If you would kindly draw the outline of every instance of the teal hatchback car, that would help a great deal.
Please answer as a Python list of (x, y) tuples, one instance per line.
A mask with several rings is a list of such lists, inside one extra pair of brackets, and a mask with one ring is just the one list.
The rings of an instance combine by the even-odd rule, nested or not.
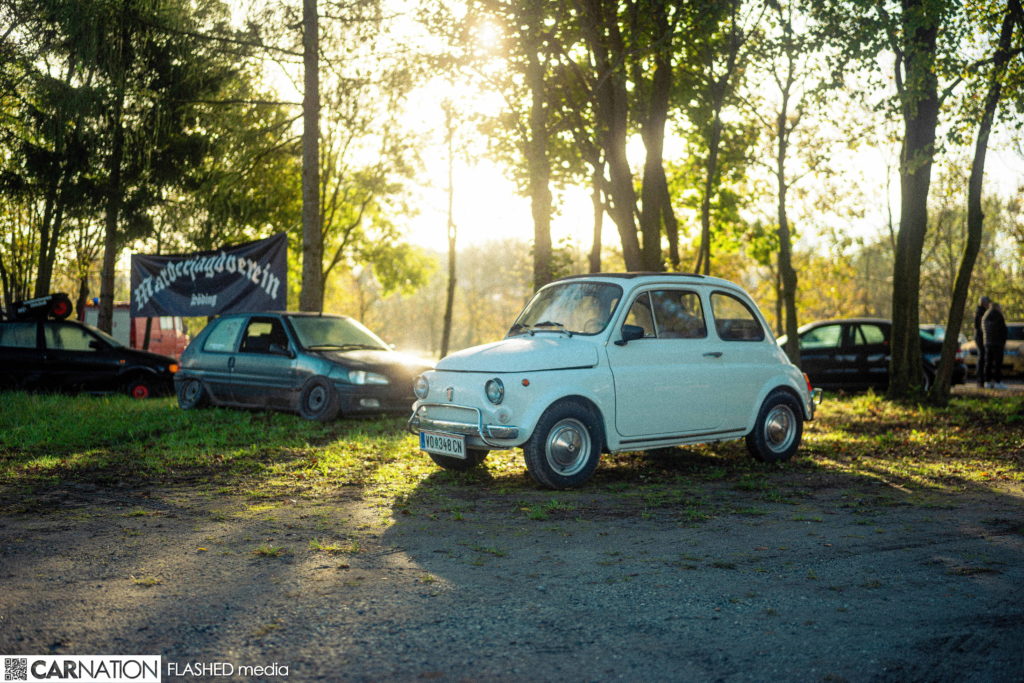
[(209, 404), (294, 411), (309, 420), (328, 421), (342, 415), (409, 411), (414, 400), (413, 381), (431, 365), (394, 350), (358, 321), (345, 316), (285, 312), (225, 315), (212, 321), (196, 336), (182, 355), (175, 383), (179, 406), (185, 410)]

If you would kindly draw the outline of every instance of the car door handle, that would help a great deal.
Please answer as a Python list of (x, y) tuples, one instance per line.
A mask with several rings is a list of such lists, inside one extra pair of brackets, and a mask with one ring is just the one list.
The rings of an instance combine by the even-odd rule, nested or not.
[(234, 358), (233, 356), (229, 358), (228, 363), (228, 369), (232, 371), (235, 365), (235, 356)]
[(724, 352), (707, 352), (702, 355), (705, 357), (709, 357), (718, 358), (722, 356)]

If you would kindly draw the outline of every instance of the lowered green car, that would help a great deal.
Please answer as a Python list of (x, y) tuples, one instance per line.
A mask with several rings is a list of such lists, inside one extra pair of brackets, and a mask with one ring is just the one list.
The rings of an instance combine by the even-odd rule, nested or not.
[(414, 399), (413, 380), (431, 366), (418, 359), (395, 351), (358, 321), (345, 316), (284, 312), (225, 315), (211, 322), (194, 339), (183, 354), (175, 382), (179, 407), (189, 409), (209, 404), (294, 411), (309, 420), (328, 421), (342, 415), (408, 411)]

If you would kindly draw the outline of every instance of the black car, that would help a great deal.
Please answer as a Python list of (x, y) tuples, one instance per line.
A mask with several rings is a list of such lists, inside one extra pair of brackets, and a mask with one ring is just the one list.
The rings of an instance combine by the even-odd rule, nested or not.
[[(173, 388), (173, 375), (179, 366), (173, 358), (126, 347), (112, 337), (93, 327), (77, 321), (61, 319), (71, 312), (66, 297), (50, 296), (12, 306), (8, 319), (0, 321), (0, 389), (13, 389), (99, 393), (125, 392), (136, 399), (170, 393)], [(36, 302), (44, 302), (39, 306), (32, 306)]]
[[(891, 321), (871, 318), (853, 318), (822, 321), (803, 326), (799, 329), (801, 369), (807, 374), (815, 387), (856, 390), (871, 388), (886, 389), (889, 377)], [(921, 331), (922, 364), (922, 382), (927, 388), (933, 380), (941, 355), (942, 343), (926, 331)], [(964, 383), (966, 370), (959, 352), (952, 379), (953, 384)], [(784, 345), (786, 337), (781, 337), (779, 343)]]
[(430, 366), (423, 362), (395, 351), (363, 325), (349, 317), (311, 313), (280, 312), (225, 315), (211, 322), (190, 344), (180, 359), (182, 368), (175, 378), (179, 404), (185, 410), (207, 403), (294, 411), (307, 419), (327, 421), (343, 415), (389, 412), (408, 413), (414, 400), (413, 380)]

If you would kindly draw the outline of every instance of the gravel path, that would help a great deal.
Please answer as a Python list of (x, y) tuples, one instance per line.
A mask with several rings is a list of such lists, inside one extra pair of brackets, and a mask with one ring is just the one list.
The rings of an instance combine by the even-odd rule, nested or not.
[(256, 501), (186, 488), (142, 491), (75, 486), (56, 490), (41, 512), (0, 517), (0, 654), (160, 654), (179, 673), (192, 663), (225, 662), (233, 668), (277, 665), (264, 680), (877, 680), (1021, 681), (1024, 677), (1024, 515), (1020, 490), (968, 498), (949, 495), (936, 506), (878, 497), (869, 485), (823, 487), (795, 504), (765, 502), (721, 483), (702, 487), (701, 495), (720, 504), (710, 520), (692, 519), (684, 503), (624, 511), (613, 493), (588, 490), (533, 520), (524, 506), (560, 498), (544, 492), (512, 494), (465, 492), (466, 500), (412, 499), (405, 515), (377, 507), (356, 489), (320, 498)]

